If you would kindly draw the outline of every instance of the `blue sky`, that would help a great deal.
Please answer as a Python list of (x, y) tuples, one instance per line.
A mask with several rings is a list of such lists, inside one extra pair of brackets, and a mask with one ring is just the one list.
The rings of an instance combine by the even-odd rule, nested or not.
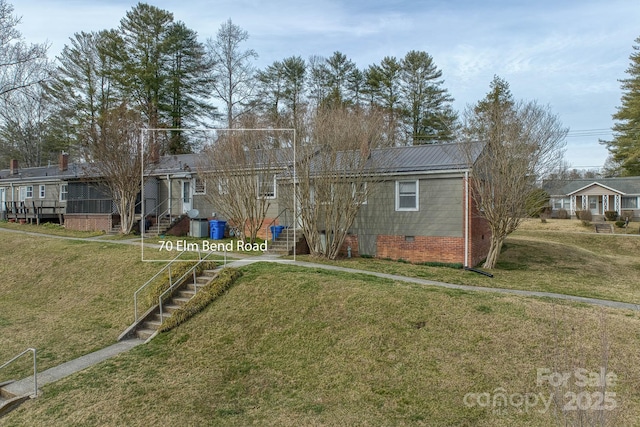
[[(640, 2), (634, 0), (474, 1), (438, 0), (416, 1), (329, 1), (242, 0), (226, 1), (185, 0), (181, 2), (158, 0), (149, 3), (169, 11), (199, 34), (201, 41), (214, 37), (221, 23), (229, 18), (248, 32), (250, 37), (246, 46), (255, 49), (260, 56), (255, 65), (262, 67), (295, 54), (307, 59), (312, 55), (330, 56), (334, 51), (341, 51), (363, 69), (387, 56), (403, 57), (409, 50), (422, 50), (429, 53), (443, 72), (444, 84), (455, 99), (454, 108), (460, 110), (484, 97), (495, 74), (509, 81), (514, 98), (536, 101), (551, 108), (571, 131), (567, 140), (567, 161), (574, 167), (598, 167), (604, 163), (608, 152), (597, 140), (610, 138), (611, 116), (620, 104), (620, 79), (625, 77), (634, 40), (640, 36)], [(19, 0), (8, 0), (22, 19), (19, 29), (28, 42), (50, 42), (50, 56), (57, 55), (75, 32), (116, 28), (121, 18), (138, 2), (125, 0)]]

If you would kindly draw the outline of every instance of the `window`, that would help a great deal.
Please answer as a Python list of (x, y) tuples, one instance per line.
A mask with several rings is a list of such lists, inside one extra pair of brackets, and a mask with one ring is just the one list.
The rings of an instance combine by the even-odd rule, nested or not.
[(638, 207), (638, 198), (636, 197), (622, 197), (621, 204), (622, 202), (622, 209), (637, 209)]
[(275, 198), (276, 192), (276, 185), (275, 176), (271, 174), (267, 174), (263, 175), (258, 175), (258, 193), (259, 197), (270, 198), (268, 199)]
[(40, 185), (39, 188), (39, 197), (40, 199), (44, 199), (46, 196), (46, 191), (45, 185)]
[(225, 177), (219, 177), (218, 180), (217, 184), (218, 188), (218, 194), (223, 195), (229, 194), (229, 178)]
[(419, 180), (413, 180), (409, 181), (396, 181), (396, 211), (415, 211), (419, 210), (419, 201), (418, 196), (419, 184)]
[(67, 184), (62, 184), (60, 187), (60, 201), (65, 201), (67, 200), (68, 186)]
[(353, 198), (356, 203), (360, 203), (363, 205), (367, 204), (367, 182), (359, 182), (357, 183), (352, 183), (353, 191)]
[(195, 185), (194, 194), (198, 195), (202, 195), (206, 194), (206, 182), (205, 180), (200, 178), (196, 178), (195, 181)]
[(551, 199), (551, 201), (553, 209), (566, 209), (566, 210), (570, 209), (570, 198), (553, 198), (555, 199)]
[(33, 186), (26, 186), (24, 187), (20, 187), (20, 201), (23, 201), (28, 198), (33, 198)]

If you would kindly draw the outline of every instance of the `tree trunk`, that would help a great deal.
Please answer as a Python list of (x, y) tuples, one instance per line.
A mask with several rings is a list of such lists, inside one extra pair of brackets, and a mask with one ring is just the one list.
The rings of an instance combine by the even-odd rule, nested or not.
[(501, 236), (492, 235), (491, 240), (491, 244), (488, 252), (487, 257), (482, 267), (486, 269), (491, 269), (495, 268), (496, 264), (502, 248), (505, 238)]

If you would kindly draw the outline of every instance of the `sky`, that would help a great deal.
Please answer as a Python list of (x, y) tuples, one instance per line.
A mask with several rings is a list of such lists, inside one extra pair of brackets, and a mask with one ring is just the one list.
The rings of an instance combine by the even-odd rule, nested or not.
[[(426, 51), (443, 74), (444, 86), (455, 100), (453, 107), (460, 112), (484, 97), (494, 76), (498, 75), (509, 83), (514, 98), (536, 102), (549, 108), (569, 130), (565, 160), (574, 168), (596, 168), (602, 166), (609, 153), (599, 140), (611, 140), (612, 115), (620, 105), (621, 92), (619, 80), (625, 78), (635, 41), (640, 35), (640, 0), (547, 0), (529, 1), (507, 0), (436, 0), (414, 1), (390, 0), (316, 0), (312, 1), (262, 0), (185, 0), (181, 1), (155, 0), (148, 3), (173, 13), (175, 19), (198, 33), (201, 42), (214, 37), (223, 22), (229, 19), (248, 32), (249, 38), (244, 47), (253, 49), (260, 55), (255, 64), (260, 69), (286, 57), (297, 56), (307, 59), (313, 55), (329, 57), (336, 51), (342, 52), (361, 69), (380, 62), (385, 56), (394, 56), (399, 59), (412, 50)], [(121, 20), (138, 2), (127, 0), (7, 0), (22, 19), (18, 28), (28, 43), (50, 43), (49, 55), (53, 60), (76, 32), (116, 28)]]

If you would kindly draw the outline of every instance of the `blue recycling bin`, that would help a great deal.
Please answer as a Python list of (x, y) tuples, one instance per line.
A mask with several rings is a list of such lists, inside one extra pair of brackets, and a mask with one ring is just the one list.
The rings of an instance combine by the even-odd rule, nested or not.
[(272, 240), (276, 240), (278, 238), (282, 231), (285, 227), (283, 226), (277, 225), (275, 225), (270, 227), (270, 230), (272, 234)]
[(215, 240), (219, 240), (224, 238), (226, 223), (226, 221), (216, 220), (209, 220), (210, 232), (210, 238)]

